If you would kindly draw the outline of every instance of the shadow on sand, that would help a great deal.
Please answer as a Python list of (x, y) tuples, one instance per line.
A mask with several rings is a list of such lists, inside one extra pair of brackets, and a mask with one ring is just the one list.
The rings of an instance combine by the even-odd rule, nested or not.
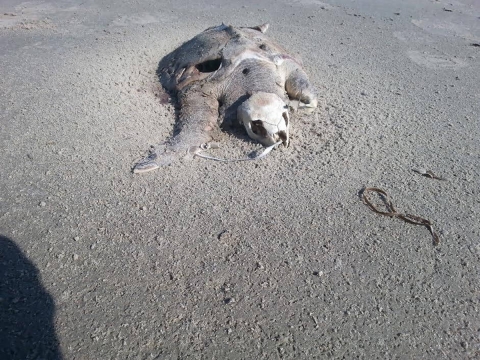
[(0, 359), (14, 360), (19, 359), (25, 360), (32, 359), (62, 359), (58, 341), (54, 329), (53, 319), (55, 308), (53, 299), (41, 285), (37, 268), (27, 259), (13, 241), (6, 237), (0, 235)]

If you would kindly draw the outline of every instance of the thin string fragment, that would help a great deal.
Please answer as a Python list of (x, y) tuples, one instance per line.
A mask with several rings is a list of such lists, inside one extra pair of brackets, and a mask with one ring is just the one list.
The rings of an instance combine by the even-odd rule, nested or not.
[(223, 162), (231, 162), (248, 161), (257, 160), (262, 158), (269, 154), (273, 149), (279, 146), (282, 142), (280, 141), (264, 149), (264, 151), (258, 155), (254, 157), (248, 158), (230, 159), (226, 159), (215, 157), (208, 155), (202, 154), (202, 151), (212, 148), (207, 144), (202, 144), (199, 149), (198, 149), (194, 152), (194, 156), (196, 156), (209, 160)]

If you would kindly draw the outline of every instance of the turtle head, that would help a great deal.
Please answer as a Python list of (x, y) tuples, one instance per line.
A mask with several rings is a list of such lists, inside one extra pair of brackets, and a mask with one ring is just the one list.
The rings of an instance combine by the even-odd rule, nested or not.
[(240, 105), (237, 111), (237, 116), (239, 120), (244, 126), (247, 132), (250, 137), (266, 146), (272, 145), (280, 141), (287, 147), (289, 144), (289, 120), (288, 107), (282, 99), (277, 95), (272, 93), (256, 92), (247, 100)]

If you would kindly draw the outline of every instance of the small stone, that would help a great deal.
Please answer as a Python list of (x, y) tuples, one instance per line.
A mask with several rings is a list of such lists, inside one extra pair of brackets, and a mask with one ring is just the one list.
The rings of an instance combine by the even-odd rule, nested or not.
[(228, 237), (230, 233), (229, 230), (225, 229), (223, 230), (217, 235), (217, 239), (220, 240), (221, 240)]
[(91, 243), (90, 249), (92, 250), (96, 248), (96, 244), (94, 242), (92, 245)]
[(45, 207), (46, 205), (47, 204), (43, 201), (39, 203), (40, 208), (41, 207)]
[(79, 236), (75, 236), (74, 239), (74, 241), (79, 241), (80, 237)]
[(73, 258), (74, 261), (77, 261), (79, 259), (79, 255), (77, 254), (73, 254), (72, 258)]
[(236, 299), (235, 301), (235, 298), (231, 297), (233, 298), (225, 298), (224, 301), (225, 304), (230, 304), (235, 303)]
[(142, 206), (141, 209), (143, 211), (147, 210), (147, 207), (146, 206)]
[(226, 331), (228, 335), (229, 334), (233, 332), (234, 331), (230, 328), (229, 327)]
[(365, 91), (362, 91), (359, 93), (363, 96), (367, 96), (369, 94)]

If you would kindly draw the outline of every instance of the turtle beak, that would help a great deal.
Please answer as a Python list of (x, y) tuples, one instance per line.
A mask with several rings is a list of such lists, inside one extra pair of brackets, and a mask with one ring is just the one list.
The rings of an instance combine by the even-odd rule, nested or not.
[(289, 134), (289, 116), (288, 111), (283, 111), (282, 116), (283, 120), (282, 125), (284, 125), (284, 129), (283, 129), (278, 132), (278, 136), (282, 143), (285, 147), (288, 147), (290, 143)]
[(288, 147), (290, 143), (288, 132), (288, 128), (287, 131), (280, 131), (278, 134), (279, 139), (285, 147)]

